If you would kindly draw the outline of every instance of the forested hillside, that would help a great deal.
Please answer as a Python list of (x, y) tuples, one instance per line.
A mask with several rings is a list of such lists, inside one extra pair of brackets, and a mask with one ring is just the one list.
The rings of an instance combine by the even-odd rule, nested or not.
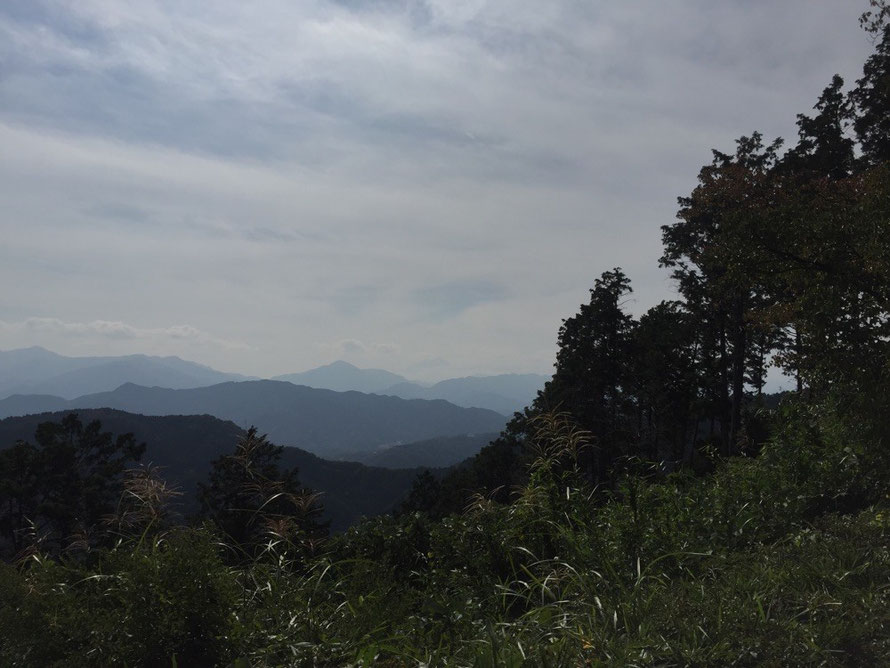
[[(555, 375), (530, 406), (514, 417), (497, 440), (444, 478), (422, 473), (401, 509), (326, 538), (318, 499), (273, 444), (251, 429), (213, 467), (201, 490), (201, 521), (179, 526), (166, 513), (167, 489), (155, 473), (130, 469), (142, 454), (137, 439), (103, 434), (101, 426), (44, 423), (30, 442), (3, 451), (0, 522), (15, 549), (0, 570), (0, 663), (8, 665), (528, 665), (885, 666), (890, 655), (890, 111), (890, 7), (878, 0), (861, 22), (876, 46), (859, 79), (849, 85), (835, 75), (810, 112), (797, 116), (798, 137), (787, 145), (753, 131), (701, 169), (695, 190), (680, 197), (677, 219), (661, 228), (664, 266), (680, 294), (634, 318), (626, 308), (632, 280), (619, 268), (604, 268), (584, 304), (558, 327)], [(768, 366), (781, 368), (795, 386), (777, 405), (763, 394)], [(33, 476), (46, 465), (58, 484), (40, 496), (44, 484)]]
[[(116, 434), (132, 433), (137, 441), (146, 445), (140, 461), (155, 467), (166, 483), (180, 492), (168, 509), (182, 521), (199, 511), (198, 484), (206, 480), (214, 460), (230, 451), (246, 431), (231, 422), (223, 421), (208, 415), (183, 415), (149, 416), (133, 414), (111, 409), (80, 409), (74, 412), (84, 425), (98, 420), (104, 429)], [(320, 519), (330, 522), (331, 530), (342, 531), (363, 517), (391, 512), (406, 496), (417, 473), (415, 463), (378, 468), (372, 464), (367, 466), (351, 461), (327, 461), (294, 446), (282, 449), (280, 461), (282, 468), (298, 470), (300, 482), (319, 493), (323, 509)], [(0, 451), (18, 441), (31, 440), (39, 425), (46, 422), (60, 423), (69, 412), (39, 414), (0, 420)]]
[(78, 397), (71, 400), (41, 396), (13, 396), (0, 401), (0, 418), (33, 413), (89, 408), (109, 408), (148, 415), (212, 415), (223, 420), (230, 420), (245, 429), (253, 425), (263, 425), (264, 432), (279, 443), (300, 448), (322, 456), (334, 457), (357, 451), (372, 451), (382, 446), (437, 437), (501, 430), (507, 420), (503, 415), (484, 409), (459, 407), (444, 401), (406, 400), (396, 397), (350, 392), (337, 392), (294, 385), (288, 382), (264, 381), (229, 382), (200, 388), (175, 390), (126, 384), (112, 391)]
[(358, 461), (369, 465), (390, 468), (421, 467), (430, 468), (445, 468), (453, 466), (473, 457), (497, 437), (498, 433), (482, 433), (437, 438), (397, 445), (370, 452), (347, 454), (344, 459)]

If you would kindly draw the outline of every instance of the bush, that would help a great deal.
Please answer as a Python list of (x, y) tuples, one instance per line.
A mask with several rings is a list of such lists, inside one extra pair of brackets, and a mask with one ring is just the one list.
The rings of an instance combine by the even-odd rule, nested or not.
[(235, 613), (240, 593), (235, 573), (223, 565), (213, 538), (206, 531), (180, 530), (147, 545), (122, 546), (101, 556), (90, 570), (66, 561), (37, 560), (18, 571), (6, 566), (3, 575), (3, 609), (15, 612), (0, 631), (8, 665), (169, 665), (174, 659), (182, 665), (215, 664), (230, 658), (239, 627)]

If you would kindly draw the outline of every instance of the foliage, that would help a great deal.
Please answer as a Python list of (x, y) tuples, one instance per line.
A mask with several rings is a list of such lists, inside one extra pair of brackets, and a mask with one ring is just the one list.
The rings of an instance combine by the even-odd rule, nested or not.
[(37, 540), (56, 551), (77, 546), (88, 547), (94, 540), (93, 532), (104, 517), (113, 511), (121, 490), (123, 472), (129, 463), (138, 460), (144, 450), (144, 444), (138, 444), (131, 433), (115, 437), (109, 432), (101, 432), (101, 423), (94, 421), (84, 426), (76, 415), (70, 414), (59, 423), (45, 422), (39, 425), (35, 434), (36, 446), (22, 441), (0, 453), (0, 538), (13, 554), (32, 548)]
[(222, 456), (213, 462), (208, 484), (201, 484), (199, 495), (202, 506), (202, 515), (218, 527), (238, 553), (251, 557), (279, 542), (311, 551), (315, 541), (324, 535), (326, 528), (318, 519), (321, 509), (317, 495), (299, 485), (296, 469), (281, 471), (278, 464), (284, 449), (269, 442), (265, 435), (258, 435), (256, 428), (252, 427), (238, 441), (233, 454)]
[(211, 534), (179, 530), (158, 541), (126, 543), (106, 554), (88, 570), (74, 563), (40, 559), (31, 562), (19, 575), (9, 568), (3, 571), (0, 588), (3, 634), (0, 652), (0, 664), (13, 665), (170, 665), (174, 659), (181, 665), (211, 665), (230, 658), (229, 648), (236, 625), (235, 609), (241, 591), (234, 572), (223, 565)]
[[(636, 320), (622, 309), (631, 284), (619, 268), (602, 274), (578, 314), (562, 322), (554, 377), (529, 408), (516, 414), (501, 438), (443, 478), (422, 473), (398, 516), (374, 517), (318, 545), (315, 501), (279, 463), (282, 451), (251, 428), (232, 454), (218, 459), (202, 494), (207, 524), (192, 528), (171, 528), (164, 523), (164, 489), (147, 473), (130, 473), (114, 524), (119, 540), (86, 558), (36, 550), (20, 564), (0, 567), (0, 661), (5, 665), (209, 664), (261, 665), (878, 665), (890, 654), (890, 420), (890, 301), (890, 177), (887, 160), (888, 5), (878, 0), (862, 21), (878, 44), (856, 88), (845, 96), (839, 76), (824, 90), (814, 117), (798, 116), (799, 144), (780, 156), (781, 141), (766, 143), (758, 132), (740, 139), (733, 154), (715, 152), (690, 196), (681, 198), (677, 222), (663, 229), (664, 265), (673, 270), (683, 301), (661, 303)], [(117, 450), (90, 428), (107, 459), (86, 459), (109, 476), (57, 480), (79, 510), (68, 516), (52, 504), (39, 506), (43, 518), (60, 522), (95, 515), (122, 470)], [(26, 508), (46, 463), (37, 449), (24, 445), (5, 451), (3, 489), (11, 509)], [(770, 362), (796, 375), (799, 389), (769, 409), (761, 388)], [(80, 442), (51, 424), (37, 441), (68, 457)]]
[(330, 540), (322, 553), (306, 562), (260, 559), (232, 568), (223, 561), (227, 550), (207, 528), (172, 531), (150, 539), (133, 535), (89, 566), (43, 558), (0, 572), (0, 659), (5, 665), (130, 664), (230, 662), (240, 658), (248, 665), (355, 664), (499, 665), (587, 663), (725, 665), (729, 663), (814, 665), (877, 661), (888, 651), (886, 582), (890, 574), (890, 463), (887, 452), (873, 440), (881, 426), (845, 421), (846, 407), (829, 401), (817, 409), (802, 401), (781, 408), (779, 433), (758, 457), (717, 460), (715, 473), (702, 478), (683, 472), (655, 481), (645, 468), (624, 476), (605, 505), (595, 505), (578, 463), (590, 440), (565, 414), (544, 415), (535, 422), (532, 440), (537, 454), (525, 485), (508, 506), (479, 497), (464, 513), (436, 521), (417, 513), (373, 519)]

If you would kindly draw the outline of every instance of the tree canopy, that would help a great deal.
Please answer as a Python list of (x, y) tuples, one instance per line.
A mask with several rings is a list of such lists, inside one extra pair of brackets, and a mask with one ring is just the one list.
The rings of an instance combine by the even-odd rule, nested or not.
[(202, 515), (214, 523), (234, 546), (238, 547), (245, 555), (254, 556), (271, 542), (284, 541), (308, 548), (312, 548), (312, 542), (326, 534), (326, 525), (319, 520), (321, 510), (318, 495), (300, 486), (297, 469), (281, 470), (278, 465), (284, 448), (270, 443), (265, 435), (260, 435), (254, 426), (237, 442), (233, 453), (216, 459), (212, 464), (208, 482), (199, 485), (199, 497), (202, 508)]
[(13, 553), (38, 542), (57, 551), (76, 543), (89, 545), (92, 532), (102, 519), (113, 513), (121, 496), (124, 470), (141, 458), (145, 445), (138, 443), (132, 434), (115, 435), (103, 431), (99, 420), (84, 425), (74, 413), (57, 423), (46, 422), (39, 425), (35, 434), (36, 445), (21, 441), (11, 448), (0, 451), (0, 537)]

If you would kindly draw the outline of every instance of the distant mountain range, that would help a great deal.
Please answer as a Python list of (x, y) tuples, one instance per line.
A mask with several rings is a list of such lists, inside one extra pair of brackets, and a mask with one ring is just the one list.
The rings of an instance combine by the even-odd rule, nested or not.
[(530, 405), (549, 378), (535, 374), (506, 374), (496, 376), (455, 378), (442, 381), (428, 387), (415, 383), (405, 382), (387, 388), (383, 393), (410, 399), (443, 399), (460, 406), (473, 406), (487, 408), (509, 416)]
[[(127, 383), (148, 387), (186, 389), (209, 386), (229, 381), (256, 380), (251, 377), (217, 371), (209, 367), (175, 357), (157, 357), (142, 355), (115, 357), (66, 357), (39, 347), (0, 352), (0, 399), (16, 395), (46, 395), (68, 399), (114, 390)], [(511, 374), (447, 379), (432, 385), (413, 382), (400, 375), (381, 369), (361, 369), (342, 360), (306, 371), (278, 376), (272, 379), (310, 387), (340, 392), (355, 391), (413, 399), (443, 399), (458, 406), (484, 408), (509, 416), (530, 404), (547, 380), (547, 376), (532, 374)], [(46, 410), (54, 409), (52, 402), (43, 405)]]
[(307, 371), (276, 376), (272, 379), (320, 389), (326, 389), (340, 392), (352, 390), (367, 393), (373, 393), (382, 394), (385, 389), (397, 384), (407, 382), (403, 376), (379, 369), (362, 369), (344, 361), (337, 361), (330, 364), (318, 367)]
[(0, 418), (49, 411), (63, 411), (78, 408), (109, 408), (148, 415), (211, 415), (224, 420), (230, 420), (243, 428), (254, 425), (279, 444), (299, 447), (324, 457), (337, 457), (345, 453), (360, 451), (370, 452), (385, 446), (447, 436), (496, 432), (505, 427), (506, 419), (502, 414), (484, 409), (459, 407), (442, 400), (407, 400), (396, 397), (352, 392), (337, 392), (266, 380), (223, 383), (207, 387), (175, 390), (126, 384), (113, 391), (82, 396), (72, 400), (44, 395), (32, 396), (14, 395), (0, 401)]
[(378, 369), (361, 369), (342, 360), (304, 372), (277, 376), (273, 379), (324, 389), (338, 391), (355, 390), (368, 393), (396, 396), (407, 399), (443, 399), (459, 406), (485, 408), (508, 415), (521, 410), (532, 402), (549, 378), (539, 374), (510, 374), (447, 379), (432, 385), (423, 385), (387, 371)]
[[(206, 480), (212, 461), (221, 455), (231, 453), (243, 430), (233, 423), (205, 415), (173, 416), (146, 416), (108, 409), (80, 409), (76, 411), (84, 423), (97, 419), (101, 421), (103, 430), (117, 434), (132, 433), (139, 442), (145, 442), (147, 446), (142, 462), (159, 466), (163, 478), (179, 488), (183, 494), (178, 505), (184, 515), (198, 510), (196, 495), (197, 483)], [(369, 467), (355, 462), (325, 460), (298, 448), (284, 448), (281, 464), (283, 468), (298, 468), (301, 483), (323, 494), (321, 500), (333, 530), (343, 530), (363, 516), (371, 516), (389, 512), (406, 496), (419, 470), (398, 470)], [(32, 442), (36, 426), (44, 421), (60, 421), (69, 411), (0, 419), (0, 449), (11, 447), (18, 439)]]
[(286, 446), (283, 465), (299, 467), (302, 483), (325, 493), (324, 506), (334, 528), (344, 528), (361, 516), (388, 512), (408, 492), (419, 468), (449, 467), (476, 454), (504, 428), (508, 415), (530, 403), (546, 380), (545, 376), (511, 375), (450, 379), (428, 387), (382, 369), (362, 369), (341, 361), (301, 373), (279, 376), (277, 380), (254, 380), (177, 358), (134, 355), (119, 357), (66, 357), (38, 347), (0, 352), (0, 449), (20, 439), (30, 440), (38, 423), (78, 411), (85, 420), (99, 418), (106, 429), (117, 433), (132, 432), (149, 446), (144, 460), (167, 468), (167, 478), (184, 489), (186, 511), (194, 510), (194, 487), (206, 477), (212, 459), (231, 450), (243, 430), (252, 424), (278, 444)]
[(248, 380), (248, 376), (219, 372), (209, 367), (175, 357), (158, 357), (142, 355), (133, 355), (118, 357), (66, 357), (36, 346), (29, 348), (0, 352), (0, 399), (15, 394), (44, 394), (69, 399), (83, 395), (111, 390), (125, 383), (180, 389), (206, 386), (228, 381)]

